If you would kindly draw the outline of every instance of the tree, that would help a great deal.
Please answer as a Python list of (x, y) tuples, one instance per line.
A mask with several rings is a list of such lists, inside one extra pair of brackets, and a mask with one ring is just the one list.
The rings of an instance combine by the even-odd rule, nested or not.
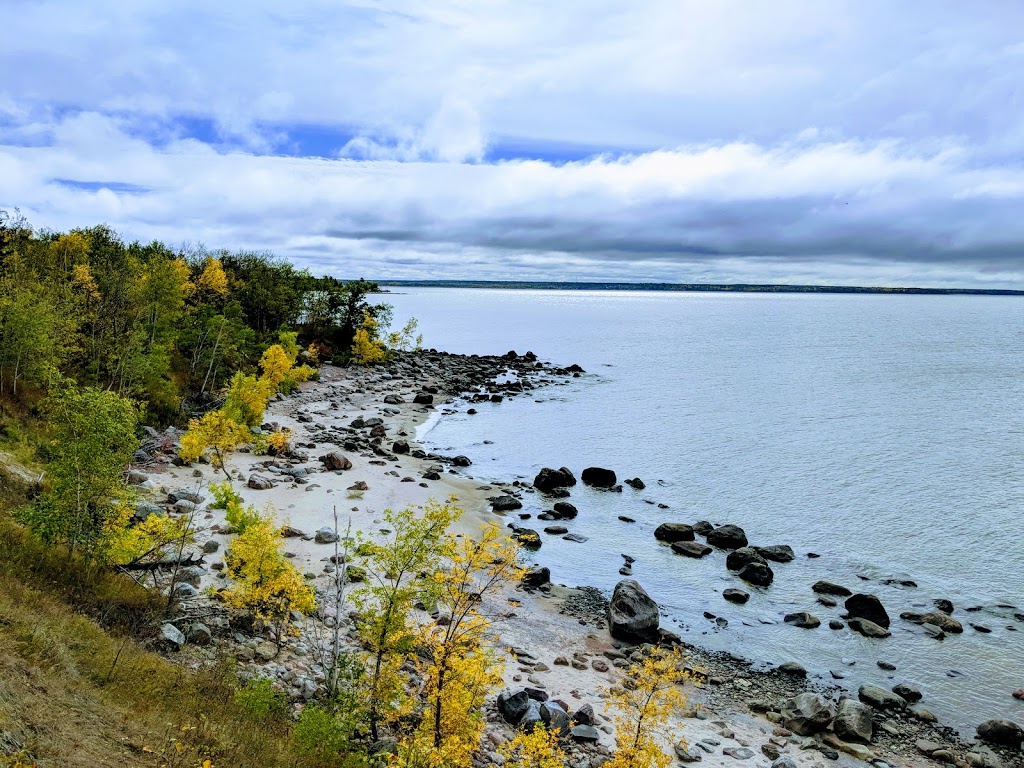
[(677, 646), (670, 650), (658, 649), (649, 652), (641, 662), (632, 665), (621, 685), (613, 687), (608, 691), (607, 707), (611, 711), (616, 730), (617, 751), (605, 766), (609, 768), (667, 768), (672, 761), (656, 742), (656, 736), (667, 723), (673, 712), (682, 708), (687, 700), (680, 686), (690, 677), (683, 667), (683, 657)]
[(426, 581), (420, 578), (422, 571), (435, 566), (449, 551), (451, 543), (446, 534), (448, 528), (463, 512), (451, 502), (444, 504), (431, 501), (421, 511), (410, 507), (400, 511), (386, 510), (383, 517), (391, 532), (383, 543), (367, 547), (364, 542), (360, 551), (369, 551), (371, 584), (353, 594), (353, 600), (360, 610), (359, 633), (369, 653), (369, 667), (365, 687), (368, 717), (372, 739), (378, 739), (381, 720), (392, 722), (408, 709), (399, 669), (413, 655), (415, 635), (408, 616), (417, 599), (436, 600), (437, 583), (433, 580)]
[(228, 281), (221, 262), (212, 256), (207, 256), (203, 263), (203, 269), (196, 281), (196, 289), (206, 296), (223, 297), (228, 294)]
[(30, 527), (45, 540), (66, 544), (70, 550), (83, 552), (87, 558), (102, 553), (113, 530), (124, 524), (124, 511), (130, 492), (123, 479), (123, 471), (139, 444), (135, 432), (140, 410), (138, 404), (115, 393), (90, 387), (79, 388), (64, 380), (43, 403), (43, 411), (53, 431), (45, 491), (22, 515)]
[(284, 632), (293, 611), (309, 614), (315, 606), (314, 589), (306, 583), (296, 567), (285, 557), (280, 530), (272, 516), (264, 516), (251, 524), (231, 542), (225, 558), (227, 574), (235, 582), (224, 594), (225, 602), (233, 608), (247, 612), (256, 620), (271, 627), (278, 645), (283, 640)]
[(564, 756), (560, 747), (558, 733), (547, 729), (543, 724), (538, 724), (528, 733), (519, 731), (513, 739), (500, 747), (499, 752), (505, 759), (507, 768), (564, 768)]
[(358, 365), (368, 365), (381, 363), (386, 359), (387, 351), (383, 342), (377, 337), (378, 331), (378, 323), (370, 314), (366, 314), (361, 325), (355, 332), (350, 355), (351, 361)]
[(420, 667), (426, 704), (424, 717), (417, 732), (403, 742), (402, 749), (408, 757), (407, 765), (419, 765), (424, 756), (435, 766), (463, 766), (469, 764), (471, 754), (477, 749), (484, 725), (482, 707), (489, 695), (501, 682), (501, 662), (486, 644), (491, 635), (491, 623), (480, 607), (487, 597), (507, 584), (521, 579), (522, 570), (516, 563), (518, 548), (496, 525), (486, 525), (477, 539), (463, 537), (451, 549), (446, 561), (430, 575), (436, 587), (437, 606), (444, 616), (444, 621), (422, 626), (418, 634)]
[(388, 336), (387, 346), (393, 350), (398, 350), (407, 351), (422, 349), (423, 338), (422, 334), (416, 334), (418, 327), (418, 320), (411, 317), (404, 327), (399, 331), (390, 333)]
[(206, 413), (202, 418), (190, 420), (187, 430), (181, 439), (179, 453), (181, 460), (187, 463), (197, 460), (207, 448), (213, 449), (213, 466), (222, 470), (230, 483), (231, 477), (226, 467), (226, 459), (231, 452), (250, 438), (251, 434), (249, 427), (234, 420), (225, 414), (225, 410), (217, 410)]

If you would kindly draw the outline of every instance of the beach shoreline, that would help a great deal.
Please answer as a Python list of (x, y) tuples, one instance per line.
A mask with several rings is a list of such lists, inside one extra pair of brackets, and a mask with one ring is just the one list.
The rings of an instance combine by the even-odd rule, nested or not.
[[(465, 512), (456, 530), (471, 536), (485, 523), (507, 524), (515, 519), (494, 514), (489, 498), (534, 492), (525, 482), (478, 483), (464, 461), (425, 453), (414, 439), (428, 418), (443, 418), (444, 406), (472, 407), (473, 400), (524, 396), (582, 373), (578, 370), (539, 363), (531, 354), (488, 358), (431, 352), (401, 355), (396, 363), (378, 368), (321, 367), (321, 379), (271, 403), (264, 420), (270, 427), (291, 429), (296, 452), (290, 462), (239, 452), (228, 458), (227, 468), (247, 503), (275, 510), (278, 521), (300, 533), (286, 540), (287, 553), (317, 588), (324, 589), (331, 577), (328, 561), (334, 547), (317, 543), (316, 530), (333, 527), (336, 509), (339, 527), (370, 534), (385, 509), (399, 509), (454, 497)], [(574, 707), (586, 703), (602, 711), (601, 690), (614, 683), (628, 663), (629, 646), (610, 638), (599, 600), (574, 600), (584, 611), (565, 610), (569, 597), (590, 594), (579, 585), (553, 585), (537, 590), (514, 584), (488, 607), (498, 616), (496, 648), (505, 655), (505, 683), (510, 687), (533, 686)], [(723, 750), (751, 750), (750, 762), (767, 765), (778, 755), (789, 755), (797, 765), (864, 764), (821, 738), (794, 736), (779, 725), (778, 708), (783, 699), (811, 690), (836, 699), (840, 689), (774, 670), (756, 670), (737, 648), (734, 656), (684, 644), (692, 666), (700, 671), (706, 683), (689, 691), (694, 706), (675, 719), (671, 732), (701, 747), (702, 763), (731, 766), (738, 759)], [(878, 729), (869, 754), (854, 746), (853, 751), (879, 765), (930, 765), (917, 741), (931, 741), (967, 765), (969, 753), (982, 754), (950, 730), (897, 712), (878, 719), (891, 727)], [(248, 637), (241, 643), (227, 631), (225, 641), (241, 647), (235, 654), (244, 667), (280, 680), (298, 669), (288, 682), (316, 677), (305, 637), (286, 646), (281, 656), (261, 661)], [(202, 488), (223, 479), (223, 473), (206, 465), (179, 467), (159, 462), (141, 468), (149, 476), (155, 501), (177, 488)], [(230, 540), (222, 510), (204, 509), (199, 516), (198, 549), (213, 540), (221, 553)], [(349, 469), (330, 471), (321, 467), (320, 456), (337, 450), (352, 463)], [(580, 759), (597, 756), (613, 747), (613, 736), (606, 727), (597, 747), (579, 747)], [(489, 733), (496, 742), (511, 732), (491, 705)], [(202, 588), (224, 584), (213, 568), (199, 582)], [(270, 481), (264, 489), (247, 488), (253, 475)], [(543, 555), (524, 552), (524, 563), (543, 565)], [(309, 474), (295, 476), (281, 470), (305, 467)], [(395, 453), (395, 441), (405, 441), (409, 453)], [(222, 555), (207, 554), (207, 566)], [(514, 375), (493, 377), (504, 368)], [(361, 481), (367, 490), (349, 490)], [(297, 685), (287, 691), (295, 699)]]

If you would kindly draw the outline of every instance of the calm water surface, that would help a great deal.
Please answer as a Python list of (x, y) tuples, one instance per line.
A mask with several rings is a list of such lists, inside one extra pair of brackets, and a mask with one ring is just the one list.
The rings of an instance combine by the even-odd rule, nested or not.
[[(1013, 617), (1024, 609), (1024, 300), (999, 297), (882, 296), (404, 289), (390, 297), (397, 325), (415, 315), (429, 346), (454, 352), (490, 354), (531, 350), (547, 361), (582, 364), (588, 376), (499, 404), (475, 404), (480, 413), (469, 417), (466, 404), (427, 425), (419, 437), (432, 449), (471, 456), (471, 474), (482, 479), (532, 478), (542, 466), (606, 466), (646, 481), (647, 490), (610, 494), (577, 487), (571, 495), (581, 514), (567, 526), (590, 539), (582, 545), (547, 536), (536, 557), (560, 583), (614, 587), (624, 553), (636, 558), (633, 574), (670, 615), (666, 623), (694, 643), (735, 652), (768, 665), (794, 659), (827, 680), (832, 669), (847, 675), (842, 684), (914, 682), (925, 692), (924, 704), (946, 721), (966, 729), (991, 716), (1024, 721), (1024, 706), (1009, 694), (1024, 685), (1024, 622)], [(676, 556), (653, 540), (652, 530), (663, 521), (740, 524), (753, 544), (789, 543), (799, 554), (795, 563), (775, 565), (775, 584), (738, 607), (721, 598), (723, 588), (743, 585), (725, 569), (723, 552), (698, 561)], [(878, 642), (826, 627), (841, 612), (818, 604), (809, 586), (820, 578), (879, 595), (893, 619), (893, 638)], [(904, 610), (928, 610), (937, 597), (952, 599), (967, 632), (938, 642), (897, 617)], [(816, 631), (782, 625), (784, 613), (807, 609), (824, 622)], [(539, 498), (527, 495), (524, 512), (542, 512)], [(726, 629), (703, 617), (706, 610), (729, 620)], [(882, 584), (885, 580), (910, 578), (918, 588)], [(898, 665), (895, 674), (877, 668), (878, 659)], [(987, 636), (966, 626), (969, 620), (992, 629)]]

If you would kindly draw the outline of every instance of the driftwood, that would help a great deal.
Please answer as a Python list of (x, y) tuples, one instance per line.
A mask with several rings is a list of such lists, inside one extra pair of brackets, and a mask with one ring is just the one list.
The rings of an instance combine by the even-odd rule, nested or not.
[(119, 569), (126, 571), (145, 571), (156, 570), (164, 568), (185, 567), (193, 565), (205, 564), (205, 558), (201, 555), (197, 557), (191, 554), (185, 558), (172, 558), (160, 560), (144, 562), (137, 562), (119, 566)]

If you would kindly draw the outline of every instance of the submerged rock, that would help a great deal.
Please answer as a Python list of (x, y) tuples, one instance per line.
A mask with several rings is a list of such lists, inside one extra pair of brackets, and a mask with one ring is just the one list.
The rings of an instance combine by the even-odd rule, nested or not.
[(616, 485), (616, 475), (614, 471), (609, 469), (597, 467), (589, 467), (584, 469), (581, 475), (582, 482), (588, 486), (604, 488), (610, 488)]
[(677, 554), (693, 558), (702, 558), (709, 554), (713, 551), (711, 547), (701, 543), (693, 541), (676, 541), (671, 546), (672, 550)]
[(546, 493), (557, 488), (561, 488), (575, 486), (577, 482), (576, 478), (570, 470), (564, 467), (556, 469), (545, 467), (538, 474), (535, 478), (533, 484), (536, 489), (542, 492)]
[(735, 525), (727, 524), (714, 529), (708, 532), (706, 537), (709, 544), (724, 549), (737, 549), (747, 546), (748, 542), (747, 538), (743, 529)]
[(694, 541), (694, 531), (692, 526), (683, 523), (671, 522), (666, 522), (658, 526), (654, 532), (654, 536), (657, 540), (669, 543), (681, 541)]
[(747, 565), (751, 563), (757, 563), (766, 564), (766, 560), (753, 548), (749, 547), (742, 547), (729, 553), (726, 560), (726, 566), (728, 570), (735, 571), (740, 571)]
[(774, 574), (772, 570), (767, 564), (752, 562), (743, 567), (737, 575), (743, 580), (755, 585), (764, 587), (768, 586), (773, 582)]
[(890, 627), (890, 619), (883, 605), (877, 596), (869, 594), (858, 593), (848, 597), (844, 604), (851, 617), (865, 619), (887, 629)]

